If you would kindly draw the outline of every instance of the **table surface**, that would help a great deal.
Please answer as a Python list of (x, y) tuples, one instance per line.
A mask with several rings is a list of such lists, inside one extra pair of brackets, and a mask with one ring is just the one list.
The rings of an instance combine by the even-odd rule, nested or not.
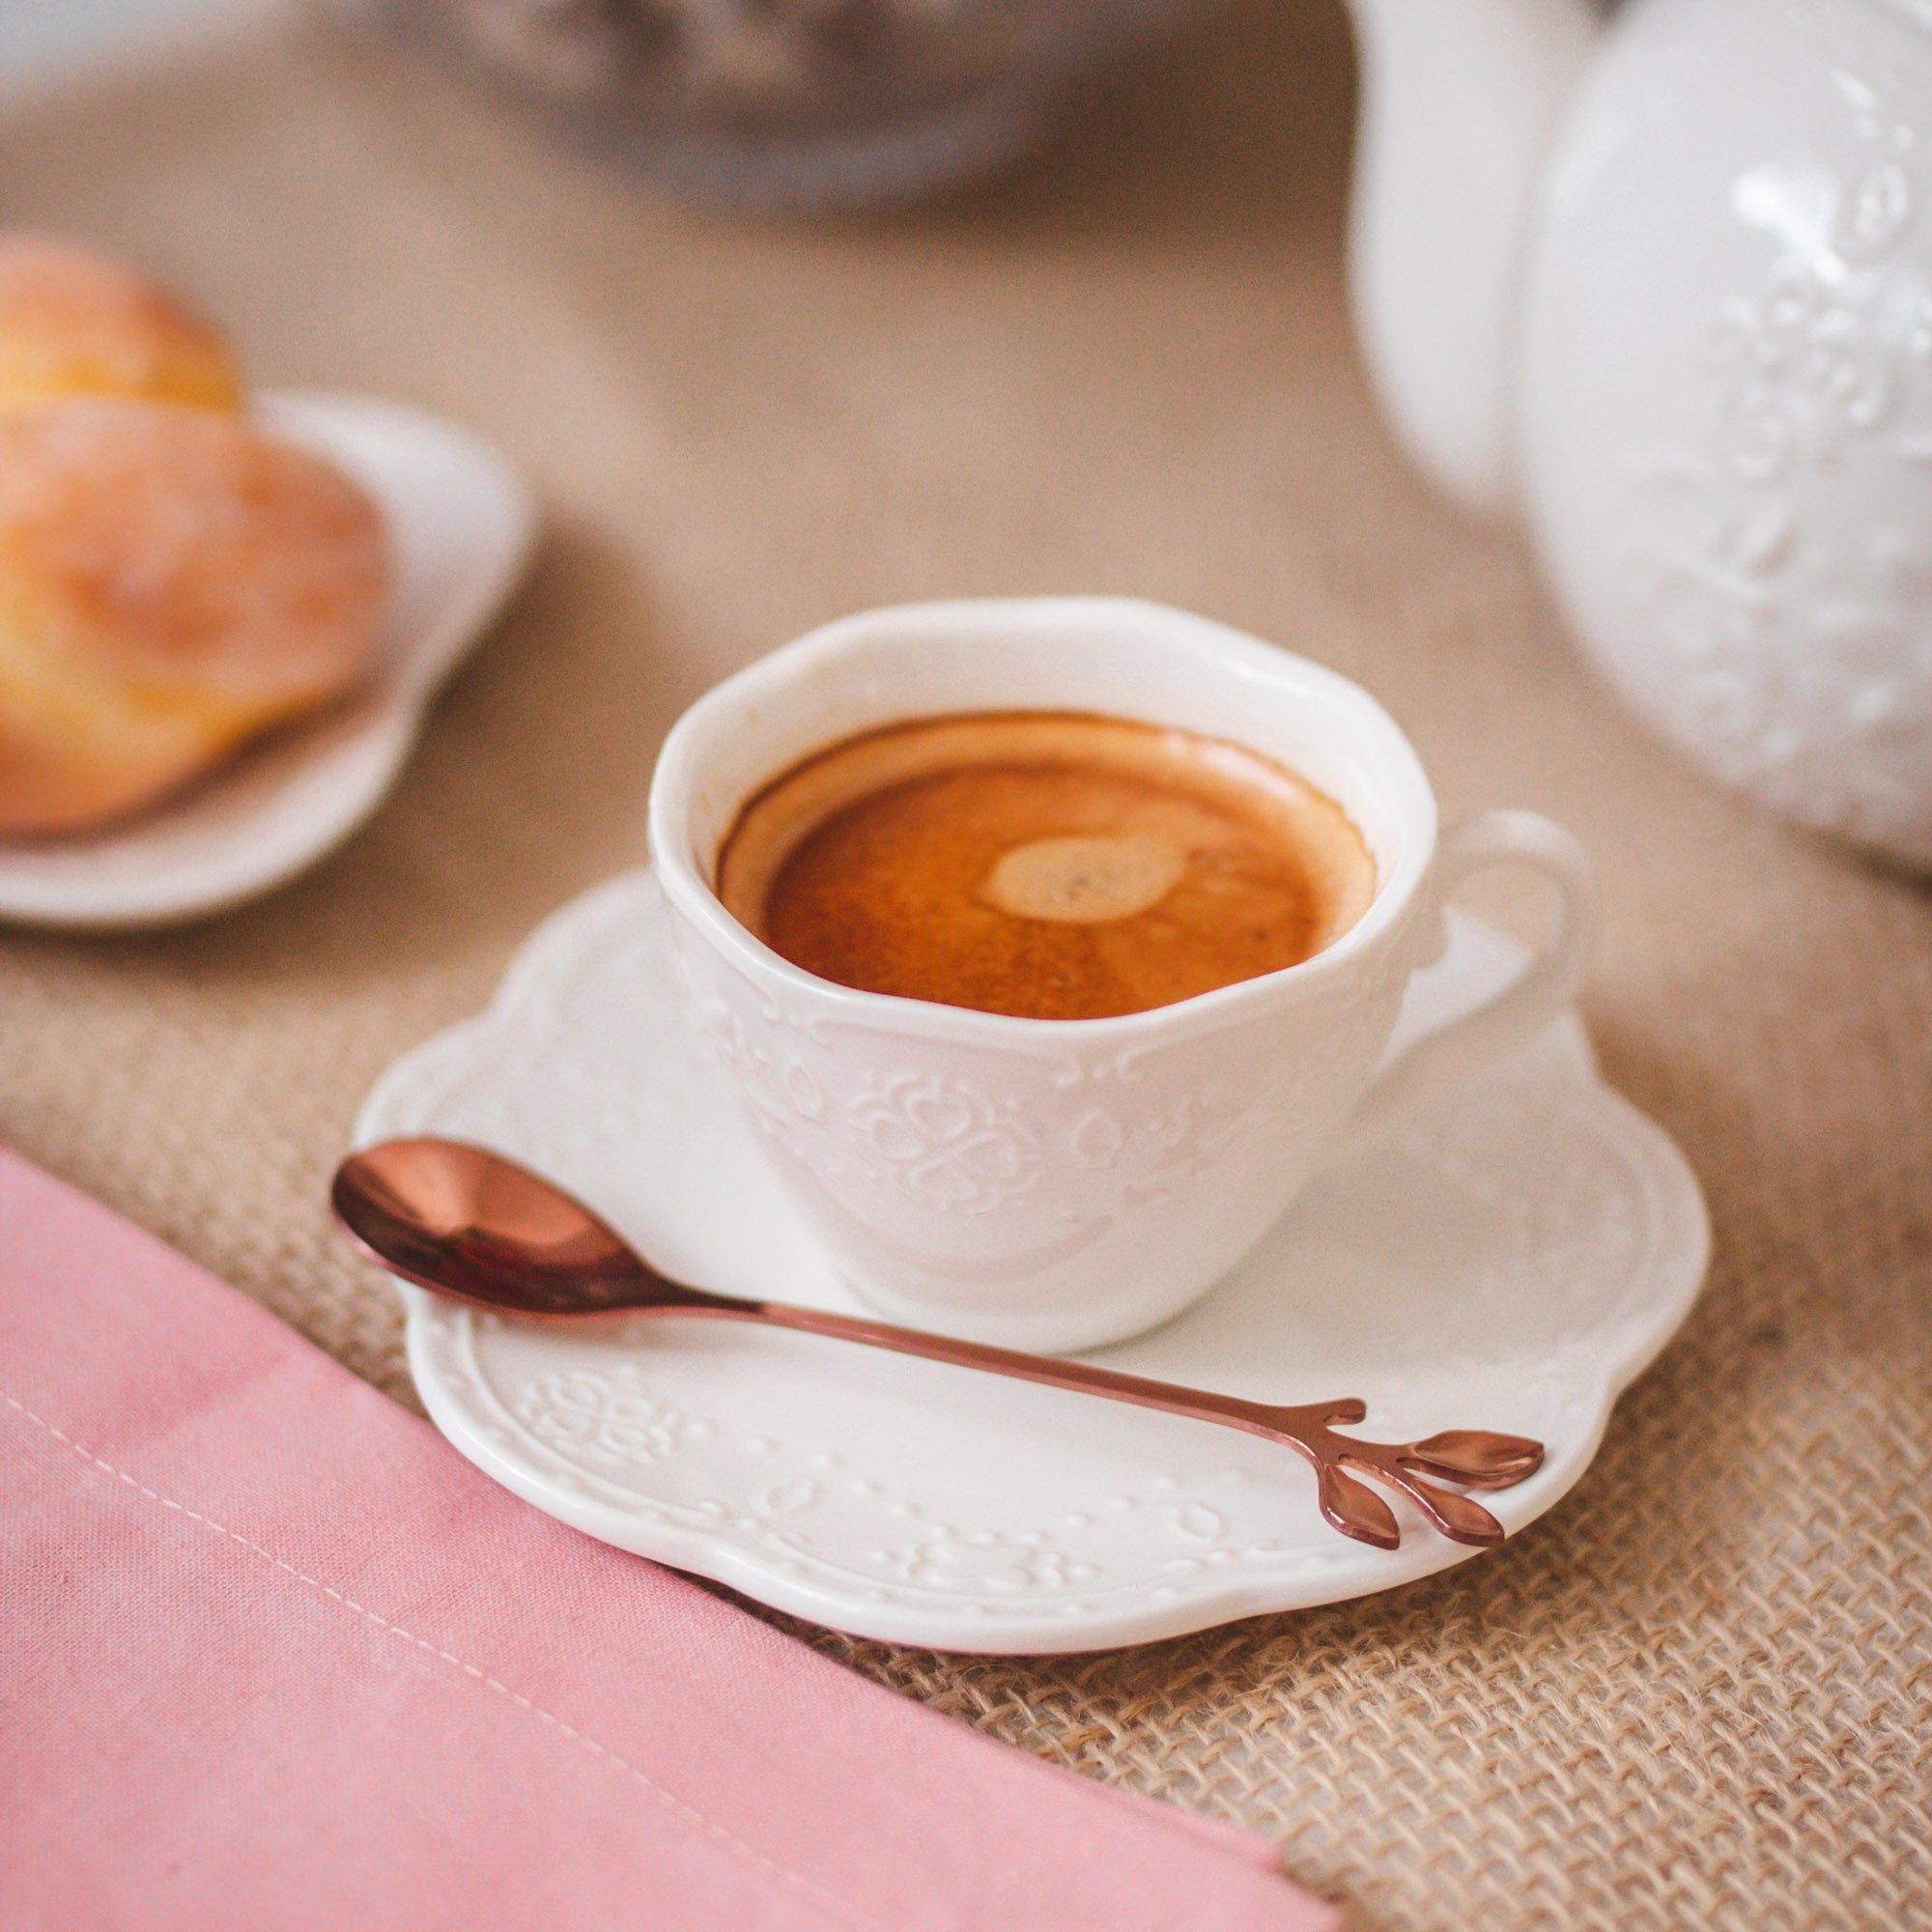
[(1652, 746), (1577, 666), (1514, 538), (1459, 521), (1405, 472), (1365, 394), (1347, 326), (1340, 239), (1351, 95), (1348, 36), (1332, 5), (1255, 3), (1078, 110), (1049, 155), (1007, 182), (919, 211), (812, 224), (701, 216), (660, 207), (621, 175), (547, 146), (426, 70), (298, 25), (259, 25), (0, 123), (9, 218), (93, 236), (144, 257), (233, 326), (260, 381), (380, 391), (449, 412), (500, 440), (539, 483), (550, 527), (527, 593), (446, 698), (390, 805), (348, 848), (276, 896), (193, 929), (138, 938), (0, 935), (0, 1136), (207, 1262), (400, 1400), (410, 1400), (392, 1296), (329, 1233), (323, 1190), (360, 1096), (401, 1049), (481, 1004), (518, 941), (548, 910), (643, 854), (643, 796), (657, 742), (677, 709), (727, 668), (838, 612), (925, 595), (1105, 589), (1159, 596), (1309, 650), (1380, 691), (1416, 739), (1451, 810), (1521, 803), (1569, 822), (1603, 862), (1607, 927), (1586, 1009), (1613, 1080), (1680, 1137), (1709, 1188), (1719, 1242), (1712, 1286), (1682, 1339), (1621, 1406), (1600, 1463), (1568, 1502), (1503, 1551), (1390, 1597), (1086, 1659), (969, 1661), (800, 1634), (864, 1670), (1055, 1761), (1273, 1833), (1303, 1881), (1344, 1894), (1360, 1927), (1774, 1928), (1932, 1923), (1932, 897), (1759, 817)]

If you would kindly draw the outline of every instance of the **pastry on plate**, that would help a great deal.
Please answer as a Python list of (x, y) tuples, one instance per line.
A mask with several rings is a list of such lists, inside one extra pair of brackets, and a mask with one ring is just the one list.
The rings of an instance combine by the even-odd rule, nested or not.
[(383, 618), (388, 570), (380, 513), (360, 489), (324, 460), (266, 437), (240, 419), (209, 411), (124, 401), (67, 402), (0, 418), (0, 836), (20, 837), (88, 830), (161, 799), (256, 733), (347, 692), (370, 669)]
[(121, 396), (228, 411), (239, 409), (243, 391), (239, 371), (226, 342), (214, 327), (184, 307), (170, 293), (109, 256), (72, 242), (31, 234), (0, 232), (0, 412), (81, 396)]

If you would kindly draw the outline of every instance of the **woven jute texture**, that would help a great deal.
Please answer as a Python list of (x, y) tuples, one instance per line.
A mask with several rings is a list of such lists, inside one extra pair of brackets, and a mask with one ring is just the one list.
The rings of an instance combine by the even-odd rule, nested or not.
[(1078, 112), (1053, 153), (1016, 179), (932, 209), (811, 225), (668, 213), (597, 162), (549, 148), (432, 73), (286, 21), (9, 117), (0, 130), (0, 213), (133, 249), (234, 325), (260, 381), (381, 391), (451, 412), (501, 440), (539, 483), (550, 529), (527, 593), (449, 696), (382, 816), (339, 855), (271, 899), (193, 929), (144, 938), (0, 937), (0, 1135), (217, 1269), (400, 1400), (410, 1401), (391, 1296), (327, 1230), (323, 1187), (361, 1094), (401, 1049), (480, 1005), (522, 935), (568, 896), (642, 856), (646, 776), (666, 724), (720, 673), (814, 623), (863, 606), (930, 595), (1114, 589), (1195, 607), (1328, 660), (1382, 694), (1417, 740), (1451, 810), (1517, 802), (1567, 821), (1602, 859), (1607, 925), (1586, 1009), (1611, 1077), (1680, 1138), (1708, 1186), (1719, 1237), (1711, 1286), (1684, 1335), (1619, 1408), (1600, 1463), (1565, 1505), (1503, 1551), (1390, 1597), (1077, 1661), (963, 1661), (803, 1634), (889, 1683), (1052, 1760), (1275, 1833), (1298, 1878), (1344, 1896), (1363, 1928), (1597, 1927), (1628, 1932), (1932, 1924), (1932, 895), (1779, 828), (1695, 778), (1628, 723), (1577, 664), (1514, 539), (1464, 525), (1410, 479), (1373, 413), (1347, 330), (1340, 239), (1351, 99), (1349, 37), (1328, 0), (1241, 10)]

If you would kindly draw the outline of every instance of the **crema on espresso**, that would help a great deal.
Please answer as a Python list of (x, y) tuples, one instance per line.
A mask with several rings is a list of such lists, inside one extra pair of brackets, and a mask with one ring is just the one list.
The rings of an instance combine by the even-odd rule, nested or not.
[(927, 718), (876, 729), (823, 749), (775, 779), (745, 805), (719, 852), (716, 887), (726, 909), (776, 952), (805, 971), (854, 988), (1035, 1019), (1087, 1019), (1152, 1009), (1306, 961), (1359, 920), (1377, 890), (1376, 861), (1340, 805), (1283, 764), (1234, 743), (1143, 723), (1075, 713), (1006, 712)]

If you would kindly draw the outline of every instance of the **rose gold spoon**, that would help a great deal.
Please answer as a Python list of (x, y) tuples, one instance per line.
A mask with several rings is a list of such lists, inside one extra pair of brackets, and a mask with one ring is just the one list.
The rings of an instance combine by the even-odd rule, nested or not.
[(654, 1313), (760, 1322), (1094, 1395), (1235, 1428), (1296, 1449), (1316, 1469), (1321, 1515), (1340, 1533), (1386, 1549), (1400, 1547), (1400, 1527), (1385, 1500), (1348, 1470), (1370, 1475), (1411, 1498), (1437, 1531), (1460, 1544), (1493, 1548), (1506, 1533), (1487, 1509), (1442, 1482), (1497, 1491), (1521, 1482), (1543, 1463), (1543, 1446), (1527, 1438), (1480, 1431), (1450, 1431), (1408, 1445), (1380, 1444), (1338, 1435), (1330, 1425), (1360, 1423), (1367, 1408), (1356, 1399), (1279, 1407), (1051, 1357), (1032, 1355), (819, 1310), (725, 1296), (684, 1286), (659, 1273), (589, 1208), (504, 1155), (437, 1137), (395, 1140), (355, 1153), (337, 1170), (330, 1198), (339, 1219), (390, 1271), (421, 1286), (501, 1314), (546, 1318)]

